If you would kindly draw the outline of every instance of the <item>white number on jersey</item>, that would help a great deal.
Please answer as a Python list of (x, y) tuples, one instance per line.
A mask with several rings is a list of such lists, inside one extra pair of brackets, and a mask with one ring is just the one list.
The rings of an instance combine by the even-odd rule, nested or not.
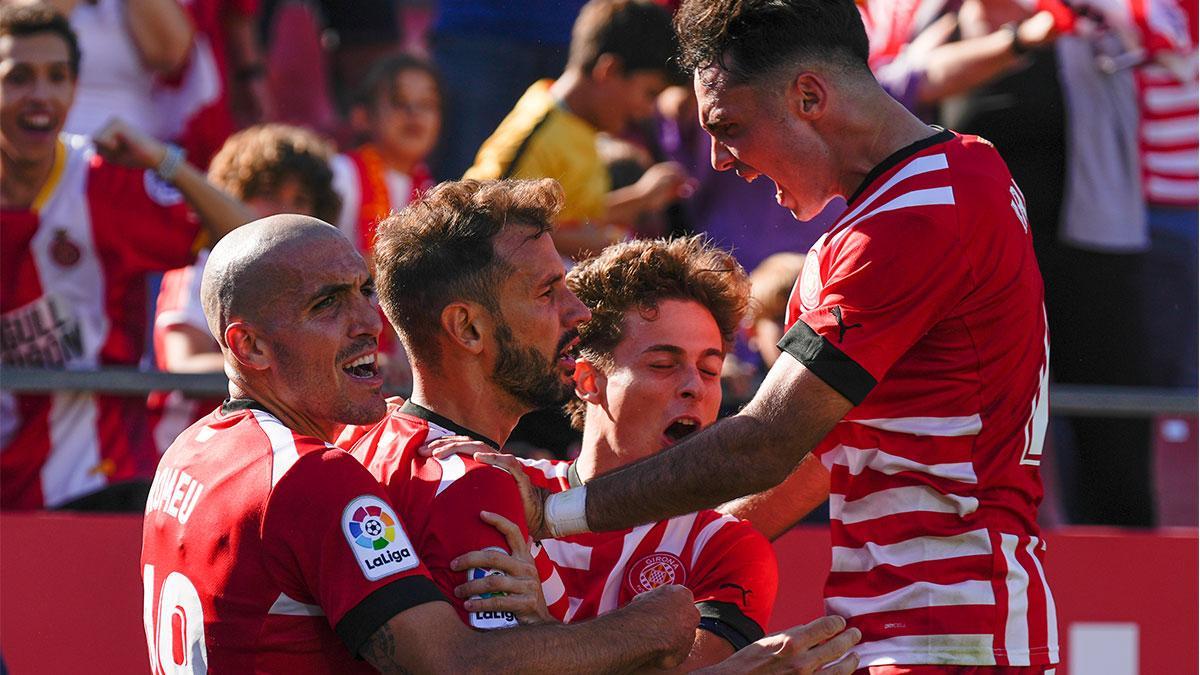
[(171, 572), (165, 579), (159, 594), (160, 599), (156, 609), (153, 602), (155, 583), (154, 565), (144, 566), (144, 623), (152, 671), (156, 675), (201, 675), (207, 673), (207, 656), (205, 642), (203, 609), (197, 590), (186, 576), (178, 572)]

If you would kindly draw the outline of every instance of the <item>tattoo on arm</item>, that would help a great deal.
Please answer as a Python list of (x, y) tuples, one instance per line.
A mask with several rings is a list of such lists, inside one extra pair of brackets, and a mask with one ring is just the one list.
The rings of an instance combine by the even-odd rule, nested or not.
[(386, 675), (408, 675), (409, 671), (404, 668), (397, 660), (396, 652), (397, 648), (397, 642), (389, 624), (384, 624), (375, 633), (364, 647), (361, 656), (375, 668)]

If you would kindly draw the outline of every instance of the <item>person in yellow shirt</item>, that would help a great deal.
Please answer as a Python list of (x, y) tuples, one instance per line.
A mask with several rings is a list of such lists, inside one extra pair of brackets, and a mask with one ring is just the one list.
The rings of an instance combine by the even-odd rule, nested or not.
[(657, 96), (667, 85), (675, 43), (669, 12), (645, 0), (593, 0), (584, 6), (574, 25), (567, 66), (560, 78), (535, 82), (481, 148), (465, 177), (473, 180), (552, 177), (561, 183), (567, 200), (558, 218), (555, 241), (561, 254), (575, 259), (625, 238), (638, 215), (661, 210), (685, 193), (688, 177), (681, 165), (666, 162), (653, 165), (633, 185), (613, 190), (608, 171), (596, 148), (597, 133), (622, 134), (633, 120), (651, 117)]

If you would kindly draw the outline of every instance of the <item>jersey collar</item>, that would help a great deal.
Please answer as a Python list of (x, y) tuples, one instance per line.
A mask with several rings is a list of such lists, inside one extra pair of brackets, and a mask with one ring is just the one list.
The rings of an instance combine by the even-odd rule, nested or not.
[(483, 443), (499, 451), (501, 446), (493, 440), (464, 426), (458, 424), (441, 415), (408, 399), (400, 409), (401, 413), (422, 419), (435, 424), (459, 435), (466, 436)]
[(953, 132), (934, 125), (929, 125), (936, 133), (904, 147), (891, 154), (869, 172), (856, 190), (847, 200), (847, 205), (852, 206), (868, 187), (876, 181), (880, 176), (906, 159), (929, 147), (950, 141), (954, 138)]

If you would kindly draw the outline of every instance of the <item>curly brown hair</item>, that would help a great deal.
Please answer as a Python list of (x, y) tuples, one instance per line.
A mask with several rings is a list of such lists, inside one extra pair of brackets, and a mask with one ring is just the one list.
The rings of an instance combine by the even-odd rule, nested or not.
[(298, 181), (303, 191), (312, 196), (315, 217), (333, 224), (337, 218), (342, 202), (332, 186), (332, 172), (328, 164), (334, 153), (332, 145), (313, 132), (303, 128), (281, 124), (264, 124), (247, 128), (230, 136), (210, 163), (208, 177), (215, 185), (241, 200), (272, 194), (289, 179)]
[[(567, 275), (567, 285), (592, 312), (592, 318), (580, 327), (579, 354), (605, 371), (612, 367), (611, 355), (623, 338), (626, 313), (634, 309), (647, 318), (652, 318), (660, 302), (667, 300), (691, 300), (705, 307), (714, 318), (728, 350), (748, 308), (750, 283), (744, 270), (731, 253), (715, 246), (702, 235), (681, 238), (629, 241), (609, 246), (597, 255), (578, 264)], [(573, 399), (565, 405), (574, 427), (582, 429), (586, 405), (581, 400)]]
[(531, 180), (466, 180), (441, 183), (378, 224), (374, 248), (377, 290), (382, 307), (412, 357), (437, 367), (440, 361), (436, 337), (440, 327), (440, 314), (447, 304), (460, 299), (478, 302), (494, 314), (500, 310), (496, 291), (513, 265), (495, 254), (494, 240), (505, 227), (518, 225), (530, 228), (530, 239), (547, 233), (563, 204), (563, 189), (552, 179)]

